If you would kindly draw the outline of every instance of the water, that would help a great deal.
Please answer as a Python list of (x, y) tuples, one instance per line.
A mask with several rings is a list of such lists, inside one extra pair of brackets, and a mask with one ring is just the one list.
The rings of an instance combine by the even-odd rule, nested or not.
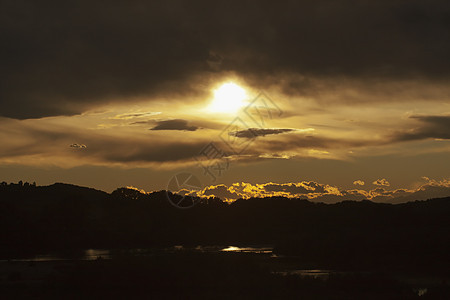
[(227, 246), (226, 247), (220, 246), (208, 246), (186, 247), (179, 245), (167, 248), (153, 249), (139, 249), (141, 248), (133, 249), (120, 250), (102, 249), (87, 249), (75, 255), (67, 255), (49, 254), (37, 255), (33, 257), (16, 259), (0, 260), (4, 262), (9, 261), (38, 262), (65, 261), (63, 260), (83, 260), (88, 261), (100, 259), (112, 259), (114, 254), (123, 254), (140, 256), (151, 255), (158, 253), (174, 253), (184, 251), (210, 253), (230, 252), (237, 253), (269, 254), (273, 253), (273, 247), (249, 247)]
[(89, 249), (84, 251), (83, 251), (81, 255), (57, 255), (51, 254), (37, 255), (33, 257), (16, 259), (0, 260), (2, 262), (10, 261), (35, 262), (49, 262), (53, 261), (76, 260), (86, 260), (107, 259), (111, 259), (112, 255), (110, 250), (102, 249)]
[[(258, 261), (263, 262), (273, 270), (271, 273), (284, 276), (293, 275), (309, 278), (327, 280), (333, 275), (339, 275), (352, 274), (355, 272), (344, 272), (336, 270), (318, 269), (293, 269), (295, 265), (287, 265), (273, 253), (273, 247), (267, 246), (206, 246), (186, 247), (182, 245), (176, 245), (176, 246), (164, 248), (123, 249), (119, 250), (115, 249), (89, 249), (70, 255), (45, 254), (23, 259), (18, 259), (0, 260), (4, 272), (7, 276), (8, 267), (12, 268), (15, 267), (7, 262), (22, 262), (24, 268), (30, 262), (49, 262), (82, 260), (87, 261), (92, 261), (101, 259), (106, 260), (114, 259), (114, 255), (145, 256), (149, 256), (163, 254), (190, 252), (197, 253), (244, 253), (254, 255), (263, 259)], [(414, 286), (413, 292), (418, 296), (424, 296), (428, 291), (427, 285), (436, 285), (440, 279), (432, 281), (428, 278), (422, 279), (415, 279), (410, 285)], [(35, 272), (39, 271), (43, 274), (49, 274), (55, 271), (47, 264), (39, 264), (40, 269), (35, 267)], [(399, 277), (399, 281), (410, 283), (410, 278)], [(41, 275), (31, 274), (31, 278), (37, 278)]]
[(328, 277), (332, 274), (341, 274), (344, 272), (340, 272), (329, 270), (317, 270), (313, 269), (311, 270), (307, 269), (303, 269), (301, 270), (294, 270), (284, 271), (272, 272), (275, 274), (286, 275), (298, 275), (303, 277), (307, 277), (323, 279), (328, 279)]

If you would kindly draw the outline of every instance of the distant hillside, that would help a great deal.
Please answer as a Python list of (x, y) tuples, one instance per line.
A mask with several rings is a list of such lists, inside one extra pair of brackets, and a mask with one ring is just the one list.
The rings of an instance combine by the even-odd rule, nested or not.
[(133, 189), (121, 188), (110, 194), (93, 189), (58, 183), (50, 186), (38, 187), (31, 185), (0, 185), (0, 254), (3, 258), (32, 255), (37, 253), (58, 252), (75, 252), (79, 249), (94, 248), (135, 248), (183, 244), (188, 245), (273, 244), (276, 253), (301, 256), (308, 263), (342, 267), (363, 266), (396, 266), (400, 268), (410, 268), (450, 270), (450, 197), (398, 204), (382, 204), (369, 201), (346, 201), (335, 204), (314, 203), (304, 200), (275, 197), (271, 198), (239, 200), (230, 205), (216, 199), (201, 203), (190, 209), (177, 209), (170, 204), (164, 191), (145, 194)]

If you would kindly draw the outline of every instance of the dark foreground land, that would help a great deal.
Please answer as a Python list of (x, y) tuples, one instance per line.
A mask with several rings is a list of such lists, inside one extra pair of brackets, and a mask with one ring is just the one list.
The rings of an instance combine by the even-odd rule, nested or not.
[(145, 256), (120, 256), (109, 259), (100, 259), (92, 261), (70, 260), (47, 262), (2, 262), (2, 270), (9, 270), (8, 277), (0, 282), (2, 299), (79, 299), (138, 298), (149, 299), (449, 299), (449, 286), (444, 282), (416, 277), (409, 277), (404, 274), (392, 274), (380, 272), (357, 272), (332, 274), (325, 278), (303, 277), (296, 275), (287, 275), (275, 274), (272, 270), (280, 267), (283, 262), (273, 262), (268, 256), (237, 253), (200, 253), (181, 251), (180, 252)]
[[(0, 185), (0, 293), (7, 299), (38, 298), (137, 298), (176, 299), (207, 298), (228, 299), (269, 298), (276, 299), (300, 297), (304, 299), (434, 299), (449, 299), (450, 257), (450, 198), (434, 199), (394, 205), (366, 201), (331, 204), (313, 203), (305, 200), (278, 198), (239, 200), (230, 206), (216, 198), (186, 210), (177, 209), (170, 205), (164, 192), (145, 194), (129, 189), (119, 189), (110, 194), (90, 189), (61, 184), (45, 187), (14, 185)], [(273, 245), (273, 252), (268, 254), (211, 252), (195, 250), (170, 251), (162, 250), (174, 245), (184, 245), (186, 250), (201, 245)], [(118, 250), (111, 257), (83, 261), (81, 253), (90, 248)], [(300, 276), (285, 271), (313, 269), (334, 270), (325, 277)], [(29, 261), (38, 254), (51, 254), (65, 259), (56, 261)], [(137, 255), (129, 249), (154, 249)]]

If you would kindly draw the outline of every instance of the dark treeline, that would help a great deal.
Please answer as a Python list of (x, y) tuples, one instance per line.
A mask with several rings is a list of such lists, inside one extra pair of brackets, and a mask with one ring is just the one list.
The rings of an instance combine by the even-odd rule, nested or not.
[(26, 256), (42, 253), (69, 253), (89, 248), (135, 248), (177, 245), (247, 245), (270, 244), (275, 246), (274, 253), (299, 257), (305, 266), (344, 269), (393, 268), (445, 274), (450, 271), (450, 217), (450, 198), (435, 199), (393, 205), (364, 201), (358, 202), (346, 201), (335, 204), (314, 203), (309, 201), (276, 197), (260, 199), (239, 200), (230, 205), (216, 199), (202, 202), (190, 209), (177, 209), (170, 204), (164, 191), (145, 194), (133, 189), (120, 188), (110, 194), (97, 190), (64, 184), (57, 184), (42, 187), (29, 184), (1, 184), (0, 189), (0, 254), (2, 258)]

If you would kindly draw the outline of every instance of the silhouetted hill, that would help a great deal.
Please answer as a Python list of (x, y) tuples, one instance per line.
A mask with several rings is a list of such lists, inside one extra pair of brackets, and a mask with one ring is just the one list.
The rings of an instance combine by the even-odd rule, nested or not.
[(38, 187), (31, 185), (0, 185), (0, 256), (13, 257), (52, 252), (73, 252), (88, 248), (131, 248), (161, 246), (181, 244), (188, 245), (275, 244), (275, 252), (279, 254), (300, 256), (305, 264), (340, 268), (389, 267), (446, 272), (450, 269), (449, 255), (450, 251), (450, 197), (397, 204), (386, 204), (367, 201), (346, 201), (334, 204), (315, 203), (305, 200), (285, 198), (281, 197), (241, 199), (230, 205), (214, 199), (199, 204), (190, 209), (177, 209), (168, 202), (165, 190), (146, 194), (134, 189), (120, 188), (110, 194), (92, 189), (58, 183), (50, 186)]

